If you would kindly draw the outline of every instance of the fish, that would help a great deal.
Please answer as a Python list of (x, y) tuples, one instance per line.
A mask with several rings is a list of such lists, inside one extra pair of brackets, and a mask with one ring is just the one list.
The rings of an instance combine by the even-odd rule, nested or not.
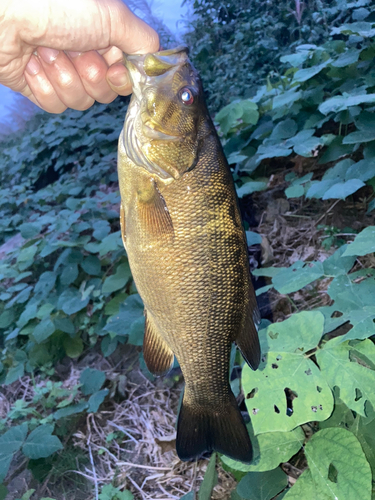
[(249, 269), (248, 250), (233, 179), (217, 133), (206, 106), (201, 80), (189, 59), (187, 47), (182, 47), (141, 55), (124, 55), (124, 61), (130, 75), (133, 92), (119, 140), (118, 171), (121, 200), (120, 215), (121, 233), (135, 284), (144, 304), (145, 324), (143, 355), (148, 370), (155, 376), (167, 375), (177, 357), (185, 382), (184, 392), (177, 423), (176, 451), (182, 461), (195, 460), (205, 452), (217, 451), (231, 458), (247, 463), (252, 462), (253, 452), (248, 432), (230, 385), (229, 370), (231, 349), (234, 341), (248, 365), (255, 370), (260, 363), (260, 348), (257, 329), (260, 317)]

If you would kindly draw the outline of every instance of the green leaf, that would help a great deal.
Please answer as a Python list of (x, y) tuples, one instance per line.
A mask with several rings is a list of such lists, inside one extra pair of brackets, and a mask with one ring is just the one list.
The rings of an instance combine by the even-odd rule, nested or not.
[[(267, 330), (261, 330), (259, 334), (263, 357), (259, 369), (254, 373), (247, 365), (243, 368), (242, 377), (242, 383), (246, 397), (245, 402), (250, 415), (255, 435), (263, 433), (280, 431), (287, 432), (306, 422), (326, 420), (333, 410), (333, 397), (330, 389), (322, 374), (317, 367), (305, 354), (318, 345), (324, 330), (324, 317), (319, 311), (298, 313), (292, 316), (285, 321), (270, 325)], [(288, 407), (291, 401), (287, 399), (287, 392), (292, 400), (292, 408)]]
[(375, 140), (375, 130), (372, 131), (368, 130), (359, 130), (361, 131), (356, 131), (351, 133), (344, 137), (342, 143), (345, 144), (355, 144), (365, 142), (369, 142)]
[(320, 138), (314, 136), (294, 146), (294, 149), (295, 153), (301, 156), (306, 157), (313, 157), (317, 156), (318, 151), (320, 147), (324, 145), (323, 140)]
[(362, 181), (366, 181), (374, 177), (375, 177), (375, 158), (365, 159), (359, 161), (359, 162), (355, 163), (348, 169), (346, 173), (345, 180), (354, 179), (359, 179)]
[(354, 106), (365, 103), (371, 103), (375, 102), (375, 94), (360, 94), (358, 95), (351, 95), (335, 96), (328, 99), (319, 105), (319, 110), (322, 114), (326, 115), (331, 112), (337, 112), (348, 109), (349, 107)]
[(290, 432), (272, 432), (260, 434), (256, 437), (252, 437), (252, 441), (254, 449), (254, 458), (252, 464), (247, 464), (233, 460), (223, 455), (221, 459), (226, 465), (235, 470), (245, 472), (262, 472), (275, 469), (281, 463), (287, 462), (292, 456), (296, 454), (303, 445), (305, 437), (300, 426)]
[(14, 313), (13, 309), (8, 309), (4, 311), (3, 311), (0, 316), (0, 328), (5, 329), (13, 323), (14, 319)]
[(8, 371), (5, 381), (5, 385), (9, 385), (23, 377), (24, 373), (24, 363), (17, 363), (17, 364), (11, 367)]
[(52, 335), (55, 331), (55, 326), (53, 322), (51, 321), (50, 317), (46, 317), (48, 318), (43, 319), (35, 328), (33, 332), (33, 336), (37, 343), (40, 343), (44, 341)]
[(27, 434), (28, 426), (26, 422), (20, 425), (12, 427), (2, 435), (0, 437), (0, 481), (2, 482), (5, 478), (9, 469), (9, 467), (13, 457), (13, 454), (18, 451), (21, 447), (25, 439)]
[(261, 244), (262, 240), (262, 236), (258, 233), (251, 231), (246, 231), (247, 245), (250, 246), (254, 245)]
[(345, 182), (335, 184), (326, 191), (322, 198), (323, 200), (332, 199), (343, 199), (359, 190), (361, 187), (365, 186), (364, 182), (358, 179), (351, 179)]
[(114, 487), (114, 486), (110, 484), (103, 486), (101, 493), (98, 495), (99, 500), (133, 500), (134, 498), (133, 494), (129, 491), (127, 490), (121, 492), (119, 489)]
[(86, 307), (89, 302), (90, 298), (89, 297), (83, 298), (81, 293), (77, 289), (73, 287), (69, 287), (61, 293), (58, 300), (57, 307), (62, 310), (65, 314), (70, 315), (75, 313), (81, 310)]
[(288, 139), (294, 136), (298, 130), (298, 126), (296, 122), (292, 119), (288, 118), (288, 119), (278, 122), (273, 129), (270, 139), (278, 142), (282, 140)]
[(229, 130), (237, 126), (242, 122), (255, 125), (258, 121), (259, 115), (257, 104), (249, 100), (242, 100), (233, 102), (223, 108), (216, 114), (215, 119), (220, 125), (221, 130), (224, 134), (228, 134)]
[(82, 353), (84, 349), (84, 345), (82, 340), (80, 337), (76, 337), (72, 338), (68, 337), (64, 339), (63, 344), (65, 350), (67, 355), (68, 356), (73, 359), (79, 357)]
[(301, 475), (296, 482), (289, 491), (288, 491), (283, 500), (334, 500), (334, 497), (326, 495), (313, 481), (310, 469), (306, 469)]
[(94, 413), (97, 412), (99, 407), (102, 403), (109, 392), (109, 390), (107, 389), (103, 389), (91, 395), (88, 401), (88, 407), (87, 411), (90, 413)]
[(375, 385), (375, 371), (372, 370), (356, 362), (351, 360), (351, 353), (354, 352), (350, 346), (348, 341), (338, 345), (337, 339), (333, 339), (325, 344), (323, 348), (317, 352), (316, 357), (323, 376), (332, 389), (336, 386), (340, 389), (340, 398), (348, 407), (363, 416), (366, 416), (365, 409), (365, 404), (367, 400), (375, 407), (375, 394), (373, 389)]
[(361, 22), (347, 23), (343, 24), (338, 27), (334, 27), (331, 31), (331, 35), (340, 34), (342, 33), (347, 34), (355, 34), (364, 37), (375, 37), (375, 29), (372, 28), (373, 24), (369, 22)]
[(239, 188), (237, 190), (237, 194), (239, 198), (241, 198), (254, 192), (262, 191), (266, 189), (267, 185), (267, 183), (266, 182), (258, 181), (249, 181), (244, 184)]
[(343, 256), (343, 255), (348, 247), (348, 245), (343, 245), (332, 255), (326, 259), (323, 263), (323, 268), (325, 276), (338, 276), (342, 274), (346, 274), (350, 271), (354, 264), (356, 259), (354, 256)]
[(290, 268), (284, 268), (273, 277), (273, 285), (279, 293), (284, 294), (292, 293), (300, 289), (319, 278), (324, 274), (323, 265), (321, 262), (310, 262), (296, 261)]
[(249, 472), (239, 483), (236, 490), (240, 497), (246, 500), (271, 500), (280, 492), (287, 487), (288, 483), (287, 475), (279, 468), (274, 469), (274, 470), (266, 472)]
[(354, 240), (346, 249), (343, 256), (350, 256), (354, 255), (357, 256), (361, 256), (369, 254), (375, 252), (375, 226), (369, 226), (362, 231), (356, 236)]
[(288, 199), (291, 198), (295, 198), (303, 196), (305, 191), (304, 187), (301, 185), (292, 185), (294, 186), (289, 186), (289, 187), (285, 189), (285, 194)]
[(128, 335), (131, 329), (133, 323), (143, 317), (144, 307), (139, 295), (135, 294), (128, 297), (124, 303), (120, 307), (119, 313), (114, 316), (110, 317), (105, 327), (104, 326), (104, 331), (115, 334), (121, 336)]
[(332, 61), (331, 59), (328, 59), (322, 63), (321, 64), (312, 66), (313, 67), (298, 70), (294, 75), (293, 83), (296, 82), (304, 82), (310, 79), (316, 75), (323, 69), (329, 65)]
[(101, 274), (101, 262), (97, 257), (93, 255), (90, 255), (84, 259), (81, 264), (82, 269), (88, 274), (90, 275), (97, 276)]
[[(340, 428), (327, 428), (320, 431), (312, 436), (312, 437), (305, 447), (305, 452), (310, 469), (312, 478), (318, 489), (323, 491), (330, 499), (361, 500), (371, 500), (371, 485), (372, 481), (371, 470), (360, 444), (354, 435), (347, 430)], [(330, 478), (330, 472), (333, 468), (337, 476), (333, 479)]]
[(80, 381), (82, 385), (81, 389), (84, 395), (89, 395), (100, 390), (106, 378), (105, 373), (101, 371), (96, 369), (87, 368), (80, 374)]
[(210, 500), (212, 492), (214, 487), (218, 481), (218, 477), (216, 469), (216, 453), (213, 453), (208, 464), (203, 481), (200, 487), (198, 495), (198, 500)]
[(115, 274), (107, 277), (102, 287), (102, 293), (108, 294), (121, 289), (124, 288), (127, 283), (131, 277), (131, 273), (130, 268), (128, 262), (119, 265), (117, 269)]
[(55, 318), (54, 320), (55, 328), (71, 335), (75, 335), (75, 328), (73, 322), (68, 318)]
[(78, 268), (77, 264), (66, 263), (64, 267), (60, 277), (60, 281), (62, 285), (69, 285), (75, 281), (78, 276)]
[[(112, 251), (115, 251), (123, 246), (121, 236), (121, 231), (117, 231), (117, 232), (110, 234), (104, 238), (100, 244), (99, 244), (98, 248), (100, 256), (106, 255), (108, 253)], [(96, 249), (95, 254), (97, 251)]]
[(46, 297), (54, 287), (55, 285), (56, 279), (57, 277), (55, 273), (50, 271), (46, 271), (40, 275), (39, 279), (35, 286), (34, 291), (34, 293), (40, 296), (41, 297)]
[(43, 226), (41, 223), (37, 222), (27, 222), (29, 223), (24, 223), (19, 226), (19, 229), (23, 238), (28, 239), (34, 238), (35, 236), (39, 234)]
[(278, 109), (283, 106), (293, 106), (291, 105), (302, 97), (302, 93), (301, 91), (297, 91), (297, 87), (292, 88), (292, 89), (285, 91), (278, 95), (273, 98), (273, 110)]
[(191, 491), (181, 497), (180, 500), (195, 500), (195, 491)]
[[(0, 485), (0, 500), (5, 500), (9, 492), (9, 491), (5, 485), (1, 484)], [(1, 468), (1, 464), (0, 466)]]
[(339, 55), (339, 56), (333, 63), (332, 61), (332, 66), (340, 68), (348, 66), (357, 62), (360, 54), (361, 50), (354, 49), (350, 49), (345, 52)]
[(23, 453), (29, 458), (36, 459), (48, 457), (57, 451), (63, 449), (62, 444), (57, 436), (51, 435), (54, 429), (53, 425), (46, 424), (39, 426), (31, 432), (27, 438), (25, 443), (22, 448)]
[(88, 408), (88, 403), (84, 401), (79, 402), (79, 403), (62, 408), (54, 412), (53, 416), (55, 420), (59, 420), (59, 419), (71, 416), (82, 412)]
[(23, 262), (27, 262), (33, 259), (38, 249), (37, 245), (33, 245), (22, 249), (19, 253), (17, 258), (17, 262), (19, 263)]

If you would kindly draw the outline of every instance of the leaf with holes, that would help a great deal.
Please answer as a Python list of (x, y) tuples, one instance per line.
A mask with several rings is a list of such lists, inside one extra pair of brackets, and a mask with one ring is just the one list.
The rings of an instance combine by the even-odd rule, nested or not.
[(311, 421), (322, 421), (329, 417), (333, 408), (333, 398), (331, 390), (316, 365), (305, 354), (317, 346), (321, 338), (324, 327), (324, 316), (318, 311), (297, 313), (285, 321), (271, 325), (267, 329), (260, 332), (261, 351), (266, 354), (263, 358), (258, 370), (254, 372), (246, 365), (243, 370), (242, 377), (243, 386), (246, 396), (245, 402), (251, 418), (255, 435), (267, 432), (289, 431), (304, 423)]
[[(349, 341), (339, 344), (340, 339), (333, 339), (325, 344), (323, 348), (317, 352), (316, 357), (323, 376), (332, 389), (336, 386), (340, 389), (340, 397), (347, 406), (361, 415), (366, 417), (365, 406), (367, 399), (375, 408), (375, 395), (374, 391), (375, 383), (375, 371), (351, 359), (355, 352), (355, 348), (349, 345)], [(362, 341), (367, 343), (371, 357), (372, 341)]]
[(290, 432), (273, 432), (261, 434), (257, 436), (252, 436), (252, 442), (254, 450), (254, 456), (252, 464), (247, 464), (233, 460), (223, 455), (221, 459), (225, 464), (233, 469), (244, 472), (261, 472), (275, 469), (281, 463), (287, 462), (291, 457), (297, 453), (303, 444), (305, 437), (301, 427), (299, 427)]
[(317, 488), (323, 491), (328, 498), (333, 500), (337, 499), (354, 500), (371, 500), (371, 487), (372, 479), (370, 466), (367, 461), (364, 453), (358, 440), (352, 433), (345, 429), (339, 428), (324, 429), (313, 435), (309, 442), (305, 445), (305, 452), (313, 481)]

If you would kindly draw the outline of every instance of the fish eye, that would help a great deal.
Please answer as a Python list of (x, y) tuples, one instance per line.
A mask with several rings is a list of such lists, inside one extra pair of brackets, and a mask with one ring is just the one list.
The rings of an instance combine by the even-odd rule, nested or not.
[(185, 87), (180, 91), (180, 98), (185, 105), (191, 105), (194, 101), (194, 96), (192, 92), (189, 88)]

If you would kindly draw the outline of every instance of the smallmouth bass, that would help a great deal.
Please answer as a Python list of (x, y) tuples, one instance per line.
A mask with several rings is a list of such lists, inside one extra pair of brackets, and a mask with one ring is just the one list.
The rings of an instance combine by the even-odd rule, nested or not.
[(181, 460), (194, 459), (204, 452), (215, 450), (237, 460), (251, 462), (252, 448), (246, 428), (229, 383), (229, 363), (232, 341), (236, 343), (247, 363), (255, 370), (259, 365), (260, 349), (256, 325), (259, 321), (259, 313), (250, 275), (246, 241), (232, 177), (217, 134), (205, 104), (201, 82), (189, 59), (186, 47), (179, 47), (153, 54), (124, 56), (132, 82), (133, 93), (119, 141), (118, 169), (121, 198), (121, 225), (123, 239), (135, 283), (145, 307), (144, 359), (149, 370), (155, 375), (164, 375), (171, 369), (175, 355), (180, 365), (185, 381), (185, 389), (177, 426), (177, 453)]

